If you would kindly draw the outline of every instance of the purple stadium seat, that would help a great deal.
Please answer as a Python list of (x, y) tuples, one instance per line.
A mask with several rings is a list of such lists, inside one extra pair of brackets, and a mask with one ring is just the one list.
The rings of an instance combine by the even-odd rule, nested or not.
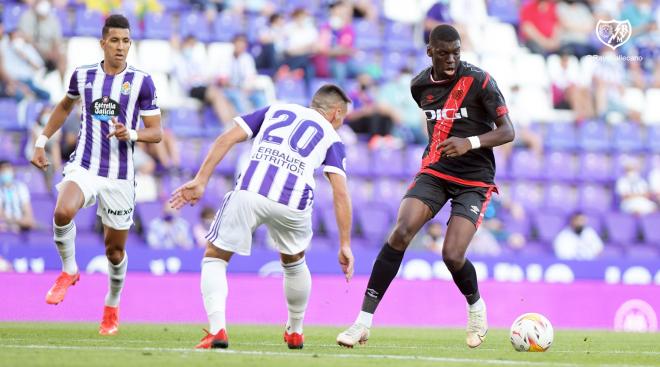
[(189, 11), (191, 12), (181, 13), (179, 20), (179, 33), (182, 38), (192, 35), (202, 42), (207, 42), (211, 40), (211, 33), (210, 26), (205, 15), (203, 13), (195, 11)]
[(512, 24), (518, 24), (519, 20), (519, 9), (518, 11), (519, 3), (517, 0), (487, 0), (488, 14), (493, 17), (499, 19), (500, 21)]
[(657, 213), (645, 216), (640, 218), (642, 231), (644, 237), (645, 243), (653, 245), (660, 248), (660, 213)]
[(366, 20), (358, 20), (354, 22), (355, 35), (356, 33), (355, 45), (356, 49), (365, 50), (374, 50), (383, 48), (383, 42), (380, 29), (379, 24), (370, 22)]
[(610, 136), (607, 125), (603, 122), (599, 121), (588, 121), (583, 123), (579, 129), (579, 144), (580, 148), (586, 151), (599, 152), (609, 151), (611, 147)]
[(633, 216), (628, 214), (616, 212), (612, 212), (604, 216), (604, 224), (609, 237), (609, 242), (627, 246), (637, 242), (637, 236), (638, 232), (637, 219)]
[(4, 6), (4, 10), (2, 16), (2, 21), (4, 28), (5, 33), (12, 31), (18, 27), (19, 21), (22, 14), (27, 8), (27, 6), (20, 4), (8, 4)]
[(548, 180), (571, 181), (575, 179), (578, 175), (579, 163), (577, 159), (571, 153), (555, 152), (550, 152), (545, 154), (544, 160), (545, 160), (543, 169), (544, 177)]
[[(76, 237), (76, 246), (94, 246), (99, 247), (104, 246), (104, 240), (102, 235), (98, 233), (90, 232), (84, 233), (78, 233)], [(132, 242), (127, 241), (127, 246), (133, 246), (137, 244)]]
[(146, 12), (144, 19), (144, 38), (151, 39), (160, 39), (169, 40), (173, 33), (173, 22), (172, 15), (166, 12), (161, 14)]
[(134, 14), (130, 12), (125, 12), (124, 15), (129, 21), (131, 38), (135, 40), (140, 40), (144, 38), (144, 31), (142, 25), (142, 23), (138, 17)]
[(580, 187), (580, 197), (579, 206), (581, 210), (588, 213), (609, 211), (612, 207), (612, 199), (613, 199), (611, 191), (600, 185), (587, 184)]
[(496, 167), (496, 181), (509, 179), (509, 163), (508, 161), (500, 149), (495, 149), (493, 152), (495, 157)]
[(50, 231), (52, 227), (53, 220), (53, 216), (55, 205), (55, 201), (50, 198), (35, 198), (31, 200), (33, 212), (36, 221), (39, 228), (45, 231)]
[(388, 52), (382, 55), (382, 68), (384, 75), (386, 79), (394, 78), (399, 75), (401, 69), (408, 68), (409, 60), (408, 56), (406, 54), (399, 52)]
[(104, 18), (102, 13), (85, 9), (86, 8), (79, 8), (76, 12), (76, 17), (74, 32), (77, 36), (84, 37), (89, 37), (100, 38), (101, 34), (100, 24), (101, 26), (104, 22)]
[(406, 191), (406, 186), (397, 180), (380, 179), (374, 182), (374, 198), (377, 198), (378, 201), (382, 201), (387, 203), (391, 203), (396, 208), (398, 208), (399, 204), (403, 197)]
[(19, 243), (23, 243), (25, 239), (21, 235), (13, 233), (4, 232), (0, 232), (0, 246), (10, 246), (15, 245)]
[(404, 169), (404, 173), (407, 177), (406, 178), (410, 183), (415, 175), (420, 171), (423, 154), (427, 146), (419, 145), (408, 145), (405, 153), (406, 155)]
[(238, 17), (234, 15), (229, 12), (224, 12), (218, 16), (212, 24), (213, 30), (211, 37), (213, 41), (218, 42), (231, 42), (234, 36), (240, 33), (243, 33), (244, 29), (242, 18)]
[(579, 177), (584, 181), (589, 182), (608, 182), (614, 179), (612, 168), (611, 160), (604, 154), (587, 152), (582, 154), (580, 161)]
[(15, 100), (11, 99), (0, 99), (0, 129), (5, 129), (15, 130), (20, 129), (19, 123), (18, 123), (17, 104)]
[(509, 216), (502, 216), (502, 220), (505, 231), (506, 231), (512, 234), (519, 234), (525, 237), (525, 238), (529, 238), (531, 230), (529, 221), (526, 219), (522, 219), (518, 220)]
[(356, 217), (365, 238), (376, 241), (384, 241), (391, 228), (393, 221), (387, 207), (370, 205), (368, 206), (364, 206), (356, 211)]
[(573, 124), (565, 123), (554, 123), (548, 125), (548, 128), (545, 134), (545, 144), (547, 148), (555, 150), (570, 150), (576, 148), (576, 133)]
[(290, 78), (286, 78), (277, 81), (275, 87), (277, 94), (277, 98), (286, 102), (295, 103), (303, 105), (307, 105), (308, 98), (306, 93), (304, 84), (302, 80), (299, 80)]
[(371, 159), (371, 153), (368, 148), (365, 144), (358, 144), (354, 145), (350, 145), (346, 147), (346, 153), (347, 159), (346, 170), (349, 175), (356, 175), (365, 176), (370, 174)]
[(93, 231), (97, 218), (97, 213), (96, 215), (97, 208), (97, 204), (95, 206), (88, 208), (80, 210), (76, 216), (75, 220), (77, 231), (81, 233)]
[(644, 171), (645, 165), (645, 155), (634, 155), (626, 153), (622, 153), (613, 156), (612, 160), (613, 164), (613, 179), (615, 180), (620, 177), (624, 175), (625, 171), (625, 166), (627, 162), (633, 161), (638, 163), (640, 168)]
[(639, 245), (634, 246), (630, 246), (626, 251), (626, 255), (628, 259), (635, 260), (642, 260), (657, 259), (659, 255), (657, 248), (651, 246)]
[(262, 15), (258, 14), (253, 14), (255, 15), (248, 14), (245, 20), (245, 27), (249, 43), (253, 44), (254, 43), (258, 43), (258, 38), (260, 34), (260, 30), (268, 25), (268, 18)]
[(175, 0), (159, 0), (159, 2), (165, 9), (170, 10), (179, 10), (184, 8), (187, 7), (187, 1)]
[(523, 256), (532, 257), (545, 257), (552, 253), (551, 247), (547, 244), (540, 243), (536, 242), (529, 242), (520, 250), (519, 254)]
[(624, 253), (624, 249), (619, 246), (617, 246), (610, 244), (606, 244), (608, 245), (605, 245), (602, 252), (599, 256), (600, 259), (612, 260), (616, 259), (620, 259), (622, 258)]
[(561, 215), (539, 212), (534, 215), (534, 224), (538, 234), (539, 240), (547, 244), (551, 244), (556, 236), (567, 224), (567, 220), (565, 216)]
[[(73, 16), (67, 9), (55, 8), (54, 11), (59, 21), (61, 28), (63, 36), (67, 38), (71, 37), (75, 35), (75, 24), (73, 20)], [(133, 38), (133, 31), (131, 28), (131, 35)], [(133, 25), (133, 23), (130, 24)]]
[(569, 214), (575, 212), (578, 206), (578, 199), (577, 190), (571, 186), (560, 184), (550, 184), (545, 187), (545, 208), (553, 212), (565, 214)]
[(513, 153), (511, 160), (510, 174), (512, 179), (537, 179), (541, 178), (543, 174), (542, 159), (530, 151), (526, 150), (518, 150)]
[(539, 185), (528, 182), (521, 181), (515, 183), (512, 189), (512, 195), (513, 199), (519, 203), (527, 209), (539, 209), (543, 204), (543, 191)]
[(635, 123), (624, 122), (619, 124), (614, 127), (613, 139), (614, 139), (613, 143), (615, 151), (624, 152), (640, 152), (644, 147), (644, 135), (641, 128)]
[(11, 134), (4, 132), (0, 135), (0, 159), (8, 160), (14, 163), (20, 160), (18, 158), (23, 156), (19, 152), (19, 146), (16, 141), (15, 137)]
[(410, 42), (414, 37), (413, 27), (408, 24), (396, 22), (385, 22), (384, 38), (386, 41), (386, 47), (390, 50), (395, 50), (399, 52), (407, 52), (415, 49), (414, 42)]
[(647, 140), (648, 148), (654, 153), (660, 153), (660, 125), (652, 125), (648, 127), (647, 134)]
[(15, 175), (17, 180), (26, 184), (32, 197), (40, 197), (49, 196), (51, 193), (50, 189), (46, 185), (43, 173), (32, 166), (25, 167), (15, 167)]
[(139, 217), (145, 230), (148, 228), (150, 222), (157, 217), (161, 216), (162, 212), (163, 204), (158, 201), (154, 202), (149, 202), (139, 203), (136, 208), (136, 212), (134, 215), (135, 217)]
[(204, 130), (202, 126), (203, 124), (199, 114), (196, 110), (188, 109), (172, 109), (168, 115), (168, 125), (177, 136), (190, 137), (200, 136), (204, 135)]
[(399, 149), (384, 148), (375, 150), (372, 155), (371, 173), (373, 176), (400, 177), (404, 175), (404, 152)]

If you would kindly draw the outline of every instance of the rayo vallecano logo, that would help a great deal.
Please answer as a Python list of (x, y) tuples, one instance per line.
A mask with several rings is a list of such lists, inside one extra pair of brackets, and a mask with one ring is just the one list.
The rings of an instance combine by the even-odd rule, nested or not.
[(607, 21), (599, 20), (597, 24), (596, 31), (597, 38), (604, 44), (614, 50), (627, 42), (631, 38), (632, 28), (630, 22), (627, 20), (624, 21), (612, 20)]

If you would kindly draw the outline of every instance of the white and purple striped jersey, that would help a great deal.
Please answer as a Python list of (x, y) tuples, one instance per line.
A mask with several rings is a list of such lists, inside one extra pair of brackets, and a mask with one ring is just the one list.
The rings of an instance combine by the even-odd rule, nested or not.
[(339, 136), (330, 122), (315, 110), (294, 104), (275, 104), (243, 116), (233, 119), (254, 140), (251, 150), (249, 163), (241, 173), (236, 184), (236, 190), (245, 190), (254, 192), (295, 209), (304, 210), (312, 206), (315, 186), (314, 170), (324, 164), (324, 172), (335, 173), (345, 176), (345, 148)]
[(105, 74), (101, 63), (79, 67), (72, 74), (67, 94), (70, 99), (82, 99), (81, 127), (76, 148), (68, 163), (82, 167), (99, 176), (116, 179), (127, 179), (131, 181), (134, 177), (133, 156), (134, 142), (125, 142), (113, 137), (108, 140), (107, 136), (111, 130), (111, 118), (116, 117), (117, 121), (132, 129), (139, 129), (139, 116), (160, 115), (154, 83), (148, 74), (128, 65), (124, 71), (115, 75)]

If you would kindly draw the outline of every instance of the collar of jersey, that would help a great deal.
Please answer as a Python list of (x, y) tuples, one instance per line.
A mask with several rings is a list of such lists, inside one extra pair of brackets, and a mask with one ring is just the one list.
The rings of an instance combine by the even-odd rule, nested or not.
[[(126, 73), (129, 68), (129, 64), (127, 63), (126, 62), (125, 68), (120, 72), (110, 76), (120, 76)], [(103, 67), (104, 61), (103, 59), (98, 65), (98, 70), (102, 73), (106, 75), (110, 75), (111, 74), (106, 74)]]

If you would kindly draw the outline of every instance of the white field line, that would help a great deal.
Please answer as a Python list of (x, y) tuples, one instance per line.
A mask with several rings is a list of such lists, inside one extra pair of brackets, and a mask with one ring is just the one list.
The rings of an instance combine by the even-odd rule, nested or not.
[[(319, 357), (343, 359), (375, 359), (409, 361), (423, 361), (453, 363), (475, 363), (493, 365), (510, 365), (515, 366), (520, 365), (531, 366), (557, 366), (568, 367), (579, 366), (578, 364), (555, 362), (545, 362), (502, 360), (481, 359), (475, 358), (462, 358), (400, 355), (374, 354), (358, 354), (334, 353), (330, 354), (320, 353), (286, 352), (226, 350), (197, 350), (190, 348), (135, 347), (109, 346), (76, 346), (30, 345), (17, 345), (5, 344), (0, 346), (0, 349), (34, 349), (57, 350), (78, 350), (97, 351), (101, 350), (112, 351), (164, 352), (175, 353), (214, 353), (240, 355), (267, 356), (282, 357)], [(599, 365), (602, 367), (620, 367), (628, 365), (615, 364), (617, 365)], [(652, 367), (644, 365), (633, 365), (636, 367)]]

